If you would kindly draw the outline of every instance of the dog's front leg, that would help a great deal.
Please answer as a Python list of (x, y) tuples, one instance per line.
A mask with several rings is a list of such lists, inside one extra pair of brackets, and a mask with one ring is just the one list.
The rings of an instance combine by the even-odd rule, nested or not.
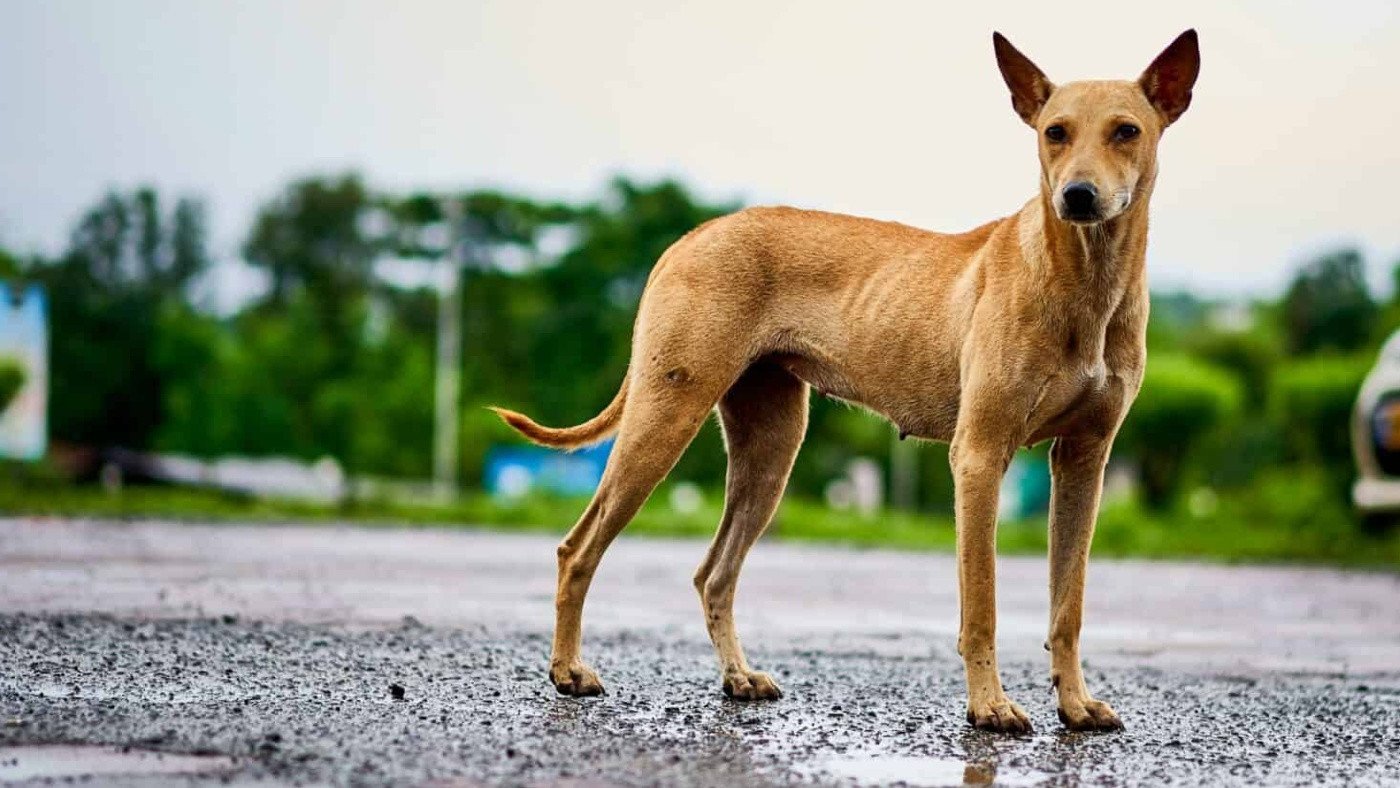
[(1102, 487), (1104, 471), (1112, 439), (1095, 436), (1058, 437), (1050, 453), (1053, 488), (1050, 516), (1051, 616), (1048, 645), (1052, 660), (1052, 682), (1058, 693), (1058, 714), (1062, 723), (1071, 730), (1115, 730), (1124, 727), (1110, 705), (1090, 697), (1083, 677), (1079, 653), (1079, 638), (1083, 614), (1084, 585), (1090, 548)]
[(958, 649), (964, 661), (968, 691), (967, 719), (974, 727), (996, 731), (1029, 733), (1031, 729), (1029, 718), (1021, 707), (1007, 698), (1000, 680), (995, 647), (996, 615), (995, 592), (995, 536), (1000, 482), (1006, 470), (1014, 443), (997, 439), (991, 440), (960, 424), (949, 455), (955, 483), (957, 542), (961, 620)]

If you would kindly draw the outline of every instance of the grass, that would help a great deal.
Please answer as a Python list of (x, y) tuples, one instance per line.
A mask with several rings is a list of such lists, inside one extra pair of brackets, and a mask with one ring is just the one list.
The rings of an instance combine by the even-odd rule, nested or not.
[[(1232, 562), (1285, 562), (1400, 569), (1400, 530), (1381, 538), (1361, 534), (1348, 514), (1311, 481), (1292, 477), (1266, 478), (1247, 491), (1222, 496), (1209, 513), (1149, 512), (1128, 501), (1105, 506), (1097, 524), (1093, 550), (1097, 556), (1201, 559)], [(112, 494), (97, 488), (49, 484), (0, 484), (0, 511), (10, 514), (217, 521), (226, 520), (290, 522), (353, 521), (385, 526), (464, 525), (510, 530), (563, 533), (587, 503), (581, 499), (533, 497), (506, 504), (479, 493), (468, 493), (452, 504), (374, 500), (335, 505), (241, 497), (211, 491), (137, 486)], [(791, 496), (785, 500), (769, 532), (787, 541), (837, 543), (860, 547), (944, 551), (955, 550), (956, 535), (951, 516), (889, 512), (867, 517)], [(663, 488), (629, 526), (629, 534), (663, 537), (710, 537), (720, 517), (720, 498), (713, 493), (695, 512), (673, 512)], [(1000, 524), (997, 543), (1002, 553), (1045, 554), (1047, 531), (1043, 517)]]

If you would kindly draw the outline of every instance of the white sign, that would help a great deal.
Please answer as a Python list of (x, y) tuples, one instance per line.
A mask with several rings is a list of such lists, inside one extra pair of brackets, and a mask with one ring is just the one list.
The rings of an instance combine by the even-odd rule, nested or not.
[(44, 456), (47, 440), (48, 368), (48, 336), (46, 299), (43, 290), (36, 285), (18, 291), (0, 281), (0, 366), (16, 364), (24, 375), (23, 383), (17, 394), (0, 415), (0, 458), (36, 460)]

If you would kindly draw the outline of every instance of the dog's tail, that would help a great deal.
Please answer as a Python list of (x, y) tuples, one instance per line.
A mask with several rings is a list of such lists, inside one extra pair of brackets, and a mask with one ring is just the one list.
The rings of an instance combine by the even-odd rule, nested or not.
[(508, 425), (536, 444), (558, 448), (572, 449), (599, 442), (616, 432), (625, 406), (629, 384), (629, 377), (625, 376), (619, 390), (609, 405), (595, 417), (579, 425), (566, 428), (553, 428), (542, 426), (523, 414), (494, 406), (489, 408), (494, 412)]

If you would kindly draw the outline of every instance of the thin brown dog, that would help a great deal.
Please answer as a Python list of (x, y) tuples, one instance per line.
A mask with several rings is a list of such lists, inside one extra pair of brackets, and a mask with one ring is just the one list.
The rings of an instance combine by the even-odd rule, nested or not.
[(1000, 34), (993, 34), (996, 57), (1018, 115), (1038, 133), (1041, 191), (1015, 214), (965, 233), (948, 235), (870, 219), (780, 207), (753, 208), (706, 223), (680, 239), (662, 256), (649, 277), (635, 324), (630, 366), (615, 398), (598, 416), (575, 428), (549, 429), (516, 412), (496, 410), (507, 423), (538, 444), (572, 448), (618, 434), (600, 485), (582, 516), (560, 545), (551, 680), (563, 695), (600, 695), (603, 684), (580, 658), (581, 611), (601, 555), (680, 457), (711, 410), (717, 406), (729, 457), (725, 508), (716, 536), (694, 579), (721, 667), (724, 692), (737, 699), (776, 699), (782, 693), (770, 675), (749, 668), (732, 617), (735, 587), (744, 558), (775, 512), (806, 429), (809, 387), (885, 415), (904, 434), (948, 442), (955, 487), (961, 621), (958, 648), (965, 664), (970, 724), (1015, 733), (1032, 729), (1026, 713), (1002, 690), (995, 649), (995, 534), (999, 483), (1016, 448), (1053, 438), (1049, 552), (1051, 607), (1048, 641), (1060, 720), (1070, 729), (1118, 729), (1122, 724), (1109, 704), (1091, 698), (1082, 674), (1078, 648), (1086, 567), (1109, 448), (1139, 388), (1144, 368), (1148, 294), (1144, 266), (1149, 204), (1157, 173), (1156, 149), (1162, 132), (1187, 109), (1199, 67), (1197, 35), (1188, 30), (1160, 54), (1137, 81), (1091, 81), (1056, 86)]

